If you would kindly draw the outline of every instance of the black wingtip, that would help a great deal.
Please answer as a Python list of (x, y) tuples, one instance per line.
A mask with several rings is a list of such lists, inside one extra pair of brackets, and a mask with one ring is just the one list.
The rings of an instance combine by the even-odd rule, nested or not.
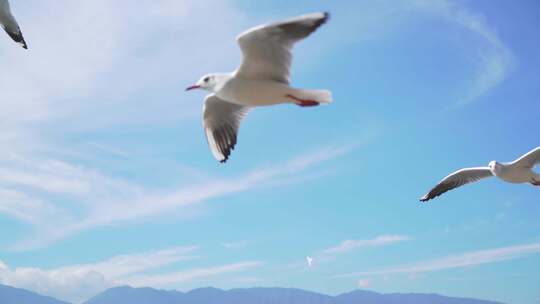
[(324, 12), (323, 13), (323, 17), (324, 18), (320, 19), (319, 26), (326, 23), (330, 18), (330, 13), (326, 11)]
[(431, 193), (428, 193), (426, 194), (419, 199), (420, 202), (425, 203), (431, 200), (436, 197), (438, 196), (432, 196)]
[(21, 31), (20, 30), (17, 32), (12, 32), (6, 31), (9, 36), (17, 43), (21, 45), (24, 49), (28, 49), (28, 48), (27, 44), (23, 36)]

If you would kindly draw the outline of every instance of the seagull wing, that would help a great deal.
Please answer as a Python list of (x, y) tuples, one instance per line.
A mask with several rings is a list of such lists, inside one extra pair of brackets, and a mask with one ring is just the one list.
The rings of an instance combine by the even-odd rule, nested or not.
[(255, 27), (239, 35), (237, 39), (243, 54), (243, 60), (236, 72), (237, 76), (261, 80), (271, 80), (287, 84), (289, 83), (289, 77), (292, 58), (291, 50), (294, 43), (308, 36), (328, 20), (330, 14), (326, 13), (315, 13), (301, 16), (280, 22), (263, 25)]
[(9, 2), (6, 0), (2, 0), (4, 1), (0, 1), (0, 24), (2, 27), (10, 37), (24, 48), (27, 49), (27, 45), (25, 41), (19, 26), (17, 22), (13, 16), (11, 12)]
[(214, 157), (222, 163), (226, 162), (237, 141), (237, 135), (241, 120), (251, 108), (230, 103), (221, 99), (213, 94), (211, 94), (206, 97), (203, 110), (203, 126), (210, 149)]
[(451, 174), (446, 177), (430, 191), (419, 200), (424, 202), (437, 197), (444, 193), (448, 191), (459, 187), (469, 183), (476, 182), (484, 178), (494, 176), (489, 168), (490, 167), (478, 167), (474, 168), (468, 168), (459, 170)]
[(521, 157), (512, 163), (512, 164), (528, 168), (532, 168), (537, 165), (540, 164), (540, 147), (537, 147), (531, 151)]

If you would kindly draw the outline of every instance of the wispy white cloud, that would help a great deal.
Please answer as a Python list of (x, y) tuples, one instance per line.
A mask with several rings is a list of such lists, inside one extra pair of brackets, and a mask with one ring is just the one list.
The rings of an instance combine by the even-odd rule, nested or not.
[(123, 278), (127, 276), (190, 259), (195, 258), (194, 253), (197, 247), (179, 247), (137, 254), (116, 256), (104, 261), (96, 263), (75, 265), (51, 269), (44, 269), (32, 267), (19, 267), (11, 269), (0, 260), (0, 282), (8, 285), (31, 290), (43, 294), (70, 301), (78, 302), (115, 285), (124, 284)]
[(189, 260), (199, 257), (194, 253), (198, 249), (195, 245), (188, 247), (177, 247), (148, 252), (122, 255), (115, 256), (107, 260), (98, 263), (63, 267), (54, 271), (69, 273), (84, 272), (89, 272), (96, 271), (111, 279), (116, 279), (120, 278), (147, 270), (157, 268), (161, 266), (168, 265), (181, 261)]
[(242, 240), (244, 241), (236, 241), (228, 242), (224, 242), (221, 244), (224, 248), (231, 249), (237, 249), (244, 248), (248, 245), (248, 241)]
[(325, 249), (321, 253), (326, 255), (331, 254), (338, 254), (347, 252), (356, 249), (368, 247), (375, 247), (384, 246), (400, 242), (412, 240), (409, 236), (403, 235), (382, 235), (376, 237), (372, 239), (356, 240), (346, 240), (335, 246)]
[(515, 63), (515, 61), (511, 51), (501, 40), (494, 29), (490, 26), (483, 16), (472, 12), (465, 7), (457, 3), (446, 0), (411, 0), (411, 2), (416, 8), (444, 18), (449, 22), (453, 23), (475, 35), (480, 42), (474, 46), (463, 46), (470, 49), (473, 53), (476, 65), (473, 80), (468, 92), (462, 98), (457, 105), (463, 105), (471, 102), (484, 95), (503, 81), (511, 71)]
[[(401, 242), (412, 240), (411, 237), (404, 235), (381, 235), (371, 239), (353, 240), (345, 240), (336, 245), (319, 251), (310, 256), (313, 260), (312, 266), (315, 267), (336, 260), (337, 256), (348, 252), (365, 248), (383, 247)], [(283, 269), (288, 271), (291, 270), (305, 269), (307, 265), (305, 258), (300, 260), (296, 260), (284, 266)]]
[(400, 274), (404, 274), (413, 275), (421, 273), (440, 271), (449, 269), (469, 267), (485, 264), (493, 263), (521, 258), (534, 254), (540, 253), (540, 243), (527, 244), (474, 251), (418, 262), (413, 264), (372, 271), (358, 272), (348, 274), (338, 275), (338, 277), (365, 276)]
[(174, 266), (180, 262), (198, 258), (197, 247), (192, 246), (188, 247), (179, 247), (147, 252), (115, 256), (109, 259), (94, 263), (74, 265), (50, 269), (46, 269), (31, 267), (19, 267), (11, 269), (0, 260), (0, 283), (31, 290), (46, 295), (73, 302), (80, 302), (108, 288), (119, 285), (150, 286), (155, 288), (178, 287), (180, 283), (194, 282), (201, 279), (208, 279), (222, 276), (226, 274), (240, 272), (262, 265), (261, 261), (245, 261), (208, 267), (203, 267), (156, 274), (145, 274), (149, 271), (154, 271), (164, 266)]
[[(456, 49), (456, 54), (463, 53), (469, 58), (469, 63), (463, 66), (463, 84), (456, 84), (453, 90), (460, 91), (459, 95), (454, 94), (458, 99), (452, 107), (463, 106), (479, 99), (503, 82), (511, 72), (516, 64), (516, 60), (513, 55), (511, 50), (498, 35), (497, 31), (482, 13), (474, 12), (466, 5), (459, 1), (443, 0), (406, 0), (402, 1), (382, 0), (381, 1), (359, 2), (355, 8), (341, 13), (350, 24), (346, 26), (356, 28), (355, 34), (350, 40), (368, 40), (379, 39), (393, 36), (390, 34), (398, 33), (411, 24), (417, 24), (418, 20), (424, 20), (427, 15), (432, 23), (434, 19), (446, 23), (449, 27), (460, 30), (466, 42), (454, 41), (448, 46)], [(351, 43), (349, 41), (339, 43)]]
[(233, 272), (237, 272), (242, 271), (263, 265), (263, 263), (259, 261), (246, 261), (244, 262), (236, 263), (212, 267), (199, 268), (190, 270), (171, 273), (154, 275), (142, 275), (129, 277), (124, 280), (134, 286), (168, 286), (189, 281), (198, 280)]
[[(12, 158), (7, 170), (18, 174), (0, 174), (0, 186), (8, 187), (16, 185), (16, 190), (0, 191), (7, 199), (0, 204), (0, 212), (25, 220), (35, 228), (36, 234), (29, 239), (19, 241), (12, 249), (19, 250), (32, 249), (69, 236), (81, 231), (105, 225), (116, 225), (133, 221), (139, 221), (184, 210), (211, 199), (262, 188), (304, 173), (320, 164), (349, 152), (354, 146), (330, 147), (303, 154), (301, 158), (295, 158), (282, 164), (277, 164), (270, 168), (259, 168), (234, 178), (210, 178), (204, 182), (180, 186), (172, 189), (151, 188), (121, 179), (110, 177), (95, 169), (72, 165), (58, 160), (38, 160), (21, 157)], [(73, 182), (75, 187), (63, 187)]]

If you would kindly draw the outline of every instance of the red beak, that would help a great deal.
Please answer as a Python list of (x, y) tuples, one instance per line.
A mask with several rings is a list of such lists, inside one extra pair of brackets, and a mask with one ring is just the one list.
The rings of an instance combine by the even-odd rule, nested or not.
[(188, 86), (190, 87), (186, 88), (186, 91), (190, 91), (191, 90), (200, 88), (200, 85), (191, 85), (193, 86)]

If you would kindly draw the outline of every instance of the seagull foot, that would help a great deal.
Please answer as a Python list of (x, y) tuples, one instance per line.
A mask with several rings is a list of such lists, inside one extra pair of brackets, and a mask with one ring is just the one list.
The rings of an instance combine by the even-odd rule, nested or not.
[(303, 107), (309, 107), (316, 106), (320, 105), (320, 103), (316, 101), (312, 100), (307, 100), (298, 98), (292, 95), (289, 94), (285, 96), (294, 100), (295, 100), (297, 105)]
[(297, 106), (304, 107), (308, 107), (319, 106), (320, 104), (320, 103), (315, 101), (309, 100), (304, 100), (295, 104), (299, 105)]
[(540, 186), (540, 181), (537, 181), (533, 179), (530, 183), (535, 186)]

